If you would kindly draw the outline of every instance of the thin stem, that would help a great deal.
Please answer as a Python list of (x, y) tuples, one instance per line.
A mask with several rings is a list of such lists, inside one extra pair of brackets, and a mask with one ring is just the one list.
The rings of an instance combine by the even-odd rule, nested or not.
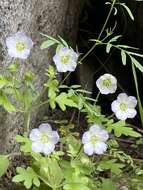
[(96, 97), (95, 102), (95, 104), (98, 100), (100, 95), (100, 93), (99, 91)]
[(31, 113), (30, 112), (26, 112), (24, 116), (24, 135), (27, 137), (29, 133), (30, 123)]
[(41, 108), (40, 107), (49, 103), (49, 100), (45, 100), (47, 101), (42, 102), (38, 105), (33, 106), (32, 109), (33, 110)]
[(70, 76), (71, 72), (69, 72), (61, 82), (59, 86), (63, 84), (68, 77)]
[(134, 79), (136, 91), (138, 102), (139, 112), (142, 126), (143, 128), (143, 109), (142, 104), (140, 98), (138, 86), (138, 82), (135, 68), (134, 64), (132, 62), (132, 71)]
[[(100, 39), (105, 29), (110, 17), (115, 4), (117, 0), (114, 0), (112, 4), (109, 12), (106, 19), (104, 24), (98, 37), (97, 40), (101, 40)], [(87, 53), (81, 58), (80, 62), (81, 62), (93, 51), (97, 44), (96, 45), (96, 41), (95, 43)]]
[(76, 158), (75, 156), (74, 160), (77, 160), (79, 157), (83, 148), (83, 145), (81, 145), (78, 152), (77, 153)]

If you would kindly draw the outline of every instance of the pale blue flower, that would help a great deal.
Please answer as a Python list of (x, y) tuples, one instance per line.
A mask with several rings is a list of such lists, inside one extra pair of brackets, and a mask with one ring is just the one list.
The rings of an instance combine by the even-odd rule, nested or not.
[(120, 120), (126, 120), (128, 118), (134, 118), (137, 113), (135, 109), (135, 108), (137, 104), (137, 99), (133, 96), (129, 96), (125, 93), (120, 93), (117, 98), (117, 100), (113, 101), (111, 105), (111, 108), (114, 113), (115, 113), (116, 117)]
[(26, 34), (22, 32), (19, 32), (15, 33), (15, 34), (11, 36), (6, 38), (6, 45), (8, 49), (8, 53), (10, 57), (16, 58), (25, 59), (30, 55), (30, 51), (33, 46), (33, 42), (32, 42), (31, 38), (30, 38), (25, 35)]
[(115, 93), (115, 92), (117, 88), (117, 80), (113, 75), (109, 74), (105, 74), (101, 76), (97, 79), (96, 84), (101, 94), (104, 94)]
[(56, 66), (58, 72), (61, 72), (74, 71), (77, 65), (77, 62), (78, 56), (76, 52), (75, 53), (73, 49), (67, 47), (63, 47), (59, 49), (59, 50), (53, 58), (53, 60)]
[(32, 142), (32, 149), (34, 152), (45, 153), (43, 154), (47, 155), (53, 152), (55, 148), (55, 144), (58, 143), (59, 139), (59, 135), (58, 135), (57, 131), (53, 131), (50, 125), (51, 124), (46, 123), (39, 125), (39, 128), (32, 129), (30, 134), (30, 138)]
[(96, 124), (95, 124), (90, 127), (89, 131), (88, 131), (84, 133), (82, 138), (82, 142), (84, 145), (84, 152), (88, 155), (93, 155), (94, 153), (100, 155), (104, 153), (107, 149), (107, 144), (105, 142), (108, 140), (109, 136), (107, 131), (103, 129), (102, 128), (102, 127)]

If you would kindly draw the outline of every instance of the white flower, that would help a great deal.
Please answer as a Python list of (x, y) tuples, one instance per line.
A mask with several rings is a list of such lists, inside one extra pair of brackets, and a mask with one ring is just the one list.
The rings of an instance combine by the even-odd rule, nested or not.
[(59, 49), (59, 50), (53, 58), (53, 60), (55, 64), (58, 71), (59, 72), (61, 72), (74, 71), (77, 65), (77, 62), (78, 56), (76, 52), (74, 52), (74, 50), (70, 48), (66, 47), (63, 47)]
[(137, 104), (137, 99), (135, 97), (131, 96), (129, 96), (125, 93), (120, 93), (117, 98), (117, 100), (113, 101), (111, 105), (111, 108), (114, 113), (115, 113), (116, 117), (120, 120), (126, 120), (128, 118), (134, 118), (137, 113), (135, 109), (135, 108)]
[(43, 154), (47, 155), (54, 151), (55, 147), (55, 144), (58, 143), (59, 139), (59, 136), (57, 132), (56, 131), (52, 131), (52, 130), (51, 126), (47, 123), (46, 123), (39, 125), (39, 128), (32, 129), (30, 134), (30, 138), (32, 142), (32, 149), (34, 152), (45, 153)]
[(97, 79), (96, 84), (101, 94), (105, 94), (114, 93), (116, 91), (117, 87), (117, 80), (113, 75), (109, 74), (105, 74), (101, 76)]
[(13, 57), (14, 58), (26, 59), (30, 54), (30, 51), (33, 46), (33, 43), (31, 39), (25, 35), (26, 34), (22, 32), (19, 32), (15, 33), (15, 34), (11, 36), (6, 38), (6, 45), (8, 49), (8, 52), (9, 56)]
[(105, 143), (108, 139), (109, 137), (108, 132), (101, 127), (95, 124), (90, 127), (89, 131), (88, 131), (84, 133), (82, 138), (82, 142), (84, 145), (84, 152), (89, 155), (93, 155), (95, 153), (99, 155), (104, 153), (105, 152), (107, 148), (107, 144)]

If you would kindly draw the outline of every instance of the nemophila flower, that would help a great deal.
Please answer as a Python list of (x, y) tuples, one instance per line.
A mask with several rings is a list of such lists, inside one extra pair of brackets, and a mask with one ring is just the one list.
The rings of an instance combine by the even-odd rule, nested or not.
[(88, 155), (93, 155), (95, 153), (99, 155), (103, 154), (107, 149), (107, 144), (105, 143), (108, 139), (109, 137), (108, 132), (98, 125), (95, 124), (90, 127), (89, 131), (88, 131), (84, 133), (82, 138), (82, 142), (84, 145), (84, 152)]
[(52, 130), (51, 126), (49, 125), (51, 124), (46, 123), (39, 125), (39, 128), (32, 129), (31, 133), (30, 134), (30, 138), (32, 142), (32, 149), (34, 152), (45, 153), (43, 154), (47, 155), (54, 151), (55, 147), (55, 145), (59, 140), (59, 136), (57, 132)]
[(75, 53), (73, 49), (67, 47), (63, 47), (59, 49), (59, 50), (53, 58), (53, 60), (55, 64), (58, 71), (59, 72), (61, 72), (74, 71), (77, 65), (78, 54), (76, 52)]
[(116, 117), (120, 120), (126, 120), (128, 118), (134, 118), (137, 113), (135, 109), (135, 108), (137, 104), (137, 99), (133, 96), (129, 96), (125, 93), (120, 93), (117, 98), (117, 100), (113, 101), (111, 105), (111, 108), (114, 113), (115, 113)]
[(32, 42), (31, 38), (30, 38), (25, 35), (26, 34), (22, 32), (19, 32), (15, 33), (15, 34), (11, 36), (6, 38), (6, 45), (8, 49), (8, 53), (10, 57), (16, 58), (25, 59), (30, 55), (30, 51), (33, 46), (33, 42)]
[(109, 74), (105, 74), (101, 76), (97, 79), (96, 84), (101, 94), (104, 94), (115, 93), (115, 92), (117, 88), (117, 80), (113, 75)]

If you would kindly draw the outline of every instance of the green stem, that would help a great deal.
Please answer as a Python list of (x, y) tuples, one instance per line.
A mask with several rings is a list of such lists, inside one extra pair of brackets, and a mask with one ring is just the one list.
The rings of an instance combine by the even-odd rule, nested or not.
[[(101, 40), (100, 39), (105, 29), (110, 17), (113, 10), (115, 4), (117, 0), (113, 0), (113, 2), (111, 6), (110, 10), (108, 14), (104, 24), (98, 37), (97, 40)], [(87, 53), (81, 58), (80, 62), (81, 62), (93, 51), (96, 46), (96, 41), (95, 43)]]
[(136, 91), (138, 102), (139, 112), (142, 126), (143, 128), (143, 109), (142, 104), (140, 98), (138, 86), (138, 82), (135, 68), (134, 64), (132, 62), (132, 70), (135, 84)]
[(100, 91), (99, 91), (96, 97), (95, 102), (95, 104), (98, 100), (100, 95)]
[(79, 152), (78, 150), (76, 157), (72, 160), (77, 160), (79, 157), (83, 149), (83, 145), (81, 145), (79, 149)]
[(28, 137), (30, 125), (30, 121), (31, 113), (30, 112), (26, 112), (24, 116), (24, 134), (27, 138)]

